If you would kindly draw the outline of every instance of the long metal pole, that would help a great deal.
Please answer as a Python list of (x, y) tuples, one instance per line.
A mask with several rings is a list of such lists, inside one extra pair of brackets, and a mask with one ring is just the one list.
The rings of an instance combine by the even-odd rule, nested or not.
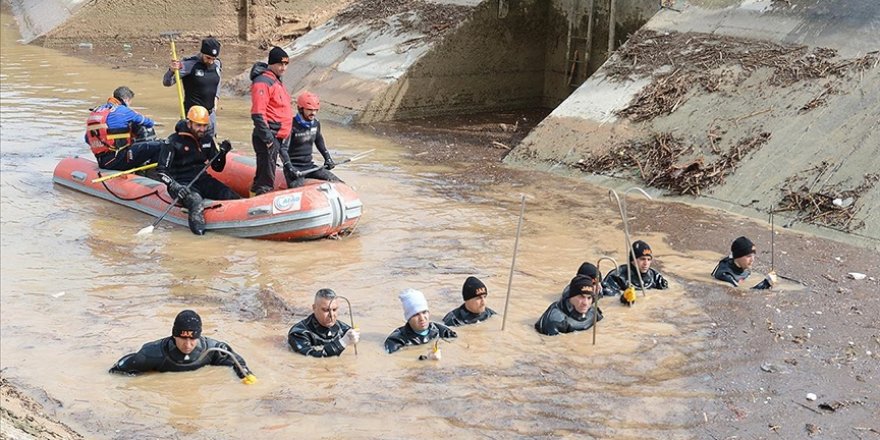
[(521, 210), (517, 228), (512, 261), (510, 270), (506, 296), (501, 330), (504, 331), (506, 326), (506, 320), (509, 306), (509, 302), (514, 271), (520, 234), (523, 221), (526, 198), (524, 194), (521, 197)]

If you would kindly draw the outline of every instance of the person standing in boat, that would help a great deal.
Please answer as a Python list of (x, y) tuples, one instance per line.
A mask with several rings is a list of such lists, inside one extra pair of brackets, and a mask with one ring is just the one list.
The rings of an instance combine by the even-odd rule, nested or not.
[(497, 313), (486, 305), (486, 298), (488, 294), (486, 285), (476, 277), (470, 276), (465, 281), (462, 287), (462, 293), (463, 303), (457, 308), (449, 312), (443, 319), (443, 323), (448, 326), (459, 326), (473, 324), (484, 321)]
[(253, 195), (260, 195), (274, 190), (278, 154), (285, 145), (290, 135), (293, 116), (290, 97), (282, 81), (282, 77), (289, 63), (289, 56), (281, 47), (273, 47), (268, 54), (268, 63), (256, 62), (250, 71), (251, 87), (251, 115), (254, 126), (252, 141), (256, 157), (256, 171), (251, 191)]
[[(632, 251), (629, 256), (629, 264), (620, 266), (607, 274), (604, 281), (609, 291), (615, 294), (624, 292), (629, 286), (631, 282), (634, 287), (640, 289), (657, 289), (664, 290), (668, 288), (668, 281), (656, 270), (650, 267), (653, 261), (653, 253), (651, 247), (645, 242), (640, 239), (632, 243)], [(625, 305), (629, 303), (623, 294), (619, 298)]]
[[(160, 180), (165, 183), (169, 194), (179, 200), (188, 210), (189, 227), (195, 235), (204, 235), (206, 228), (204, 213), (203, 198), (218, 200), (239, 200), (240, 196), (224, 184), (207, 173), (202, 173), (198, 180), (193, 181), (205, 167), (211, 166), (214, 171), (222, 172), (226, 164), (226, 154), (233, 148), (228, 140), (224, 140), (218, 148), (213, 138), (206, 133), (210, 123), (208, 111), (204, 107), (196, 105), (190, 108), (186, 120), (178, 121), (174, 132), (162, 146), (159, 157), (157, 170)], [(211, 164), (206, 164), (211, 157), (215, 157)]]
[(359, 332), (346, 323), (337, 320), (339, 306), (336, 293), (330, 289), (319, 289), (314, 296), (313, 313), (293, 326), (288, 333), (288, 343), (291, 349), (300, 354), (315, 357), (322, 357), (339, 356), (348, 346), (357, 344), (360, 336)]
[(155, 140), (154, 121), (129, 107), (135, 93), (128, 86), (120, 86), (114, 90), (113, 95), (105, 104), (92, 109), (86, 124), (85, 142), (89, 145), (98, 163), (101, 168), (123, 171), (157, 161), (162, 142)]
[[(539, 333), (551, 336), (560, 334), (586, 330), (592, 327), (594, 323), (594, 310), (592, 306), (596, 295), (592, 279), (586, 276), (578, 275), (572, 279), (566, 292), (559, 300), (551, 304), (535, 324), (535, 328)], [(601, 310), (596, 307), (596, 321), (600, 321), (603, 317)]]
[(219, 86), (221, 79), (222, 64), (219, 58), (221, 43), (211, 35), (201, 41), (200, 53), (180, 60), (172, 60), (163, 78), (163, 86), (170, 87), (176, 84), (175, 71), (179, 71), (180, 78), (184, 92), (184, 108), (187, 112), (193, 105), (199, 105), (207, 109), (210, 115), (210, 125), (207, 133), (213, 137), (216, 130), (216, 113), (219, 103)]
[(246, 364), (245, 360), (226, 343), (202, 336), (202, 322), (200, 317), (194, 310), (183, 310), (175, 318), (170, 336), (144, 344), (138, 352), (128, 354), (119, 359), (109, 370), (110, 373), (136, 375), (147, 372), (171, 372), (192, 371), (209, 365), (226, 366), (232, 367), (237, 376), (248, 384), (256, 382), (256, 378)]
[(393, 353), (405, 346), (426, 344), (437, 338), (457, 338), (457, 333), (444, 325), (430, 321), (430, 315), (427, 302), (422, 292), (409, 288), (398, 294), (403, 307), (406, 324), (394, 330), (385, 340), (385, 348), (387, 353)]
[[(291, 141), (287, 152), (289, 161), (284, 163), (284, 173), (289, 188), (294, 188), (302, 186), (305, 178), (309, 178), (335, 182), (342, 181), (330, 171), (334, 168), (335, 164), (325, 144), (317, 114), (320, 108), (320, 101), (318, 96), (308, 91), (302, 91), (296, 99), (298, 111), (293, 120)], [(322, 156), (324, 161), (324, 166), (305, 175), (305, 171), (316, 168), (316, 164), (312, 160), (313, 145)]]

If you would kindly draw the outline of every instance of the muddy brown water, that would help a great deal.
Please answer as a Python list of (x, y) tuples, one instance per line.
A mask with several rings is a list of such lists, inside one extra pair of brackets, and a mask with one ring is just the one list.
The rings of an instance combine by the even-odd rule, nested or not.
[[(324, 131), (337, 158), (376, 148), (368, 159), (338, 168), (338, 175), (358, 189), (366, 209), (355, 235), (339, 241), (284, 243), (238, 239), (214, 234), (197, 238), (181, 227), (162, 226), (145, 238), (134, 234), (153, 220), (143, 214), (52, 185), (52, 170), (61, 157), (89, 154), (81, 136), (88, 107), (103, 101), (116, 85), (128, 84), (136, 91), (134, 106), (162, 123), (159, 134), (168, 134), (177, 116), (175, 89), (161, 87), (161, 73), (108, 69), (54, 50), (17, 44), (9, 15), (3, 15), (1, 74), (2, 289), (0, 366), (5, 377), (39, 395), (52, 413), (88, 438), (668, 438), (706, 438), (700, 426), (710, 418), (729, 418), (718, 398), (716, 336), (718, 325), (685, 290), (702, 281), (721, 253), (706, 251), (686, 253), (670, 248), (663, 232), (635, 230), (635, 237), (650, 241), (672, 283), (668, 292), (650, 292), (632, 309), (604, 299), (597, 345), (591, 345), (591, 332), (554, 337), (538, 336), (532, 325), (584, 260), (595, 261), (604, 254), (623, 260), (621, 220), (603, 190), (575, 180), (530, 178), (487, 185), (456, 186), (449, 165), (419, 163), (402, 144), (364, 132), (328, 124)], [(460, 286), (468, 275), (477, 275), (489, 285), (489, 306), (502, 313), (519, 211), (519, 195), (529, 194), (505, 330), (501, 332), (501, 317), (459, 330), (460, 338), (442, 344), (442, 362), (418, 362), (423, 347), (386, 355), (381, 347), (387, 333), (404, 322), (396, 293), (409, 286), (425, 291), (435, 321), (460, 303)], [(152, 374), (131, 378), (105, 373), (117, 358), (169, 333), (176, 312), (191, 307), (202, 315), (206, 335), (229, 343), (248, 361), (260, 382), (243, 386), (229, 369), (212, 367), (186, 373)], [(313, 292), (327, 286), (350, 298), (362, 336), (357, 357), (350, 348), (338, 359), (311, 359), (290, 352), (286, 345), (286, 330), (309, 313)], [(237, 150), (251, 154), (249, 102), (228, 98), (219, 112), (219, 136), (230, 138)], [(701, 284), (703, 294), (725, 296), (725, 287)], [(805, 290), (793, 283), (784, 289), (796, 292)]]

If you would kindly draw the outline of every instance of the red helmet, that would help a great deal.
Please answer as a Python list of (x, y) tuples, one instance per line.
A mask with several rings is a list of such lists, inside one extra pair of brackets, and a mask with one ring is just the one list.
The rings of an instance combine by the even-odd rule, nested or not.
[(312, 110), (320, 110), (320, 101), (317, 95), (307, 91), (303, 91), (297, 98), (297, 107)]

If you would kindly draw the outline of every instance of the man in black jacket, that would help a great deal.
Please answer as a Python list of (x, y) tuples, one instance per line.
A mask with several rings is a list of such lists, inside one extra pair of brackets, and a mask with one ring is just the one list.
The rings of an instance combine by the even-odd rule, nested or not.
[[(175, 126), (175, 133), (170, 136), (160, 150), (157, 172), (161, 181), (166, 184), (169, 195), (178, 198), (189, 211), (189, 227), (195, 235), (204, 235), (206, 228), (204, 213), (203, 198), (218, 200), (240, 199), (240, 196), (224, 184), (207, 173), (202, 173), (198, 180), (193, 181), (206, 166), (209, 159), (214, 158), (210, 165), (217, 172), (222, 172), (226, 164), (226, 154), (233, 148), (228, 140), (224, 140), (218, 148), (211, 136), (207, 135), (207, 129), (210, 122), (207, 110), (200, 106), (193, 106), (188, 112), (186, 120), (182, 120)], [(190, 188), (185, 187), (192, 181)]]
[[(552, 336), (564, 333), (586, 330), (592, 327), (594, 322), (594, 313), (593, 304), (595, 291), (592, 279), (586, 276), (576, 276), (571, 280), (567, 293), (559, 300), (551, 304), (535, 324), (535, 328), (539, 333)], [(600, 321), (603, 317), (601, 310), (596, 307), (597, 316), (595, 321)]]
[(216, 111), (219, 100), (219, 85), (221, 81), (222, 64), (219, 58), (221, 42), (210, 36), (202, 40), (199, 54), (179, 60), (172, 60), (163, 78), (163, 86), (170, 87), (176, 83), (175, 70), (179, 71), (182, 87), (185, 93), (184, 100), (185, 111), (196, 105), (204, 107), (210, 113), (210, 124), (207, 131), (208, 135), (213, 137), (216, 130)]
[[(712, 276), (716, 279), (730, 283), (732, 286), (737, 287), (750, 276), (750, 269), (754, 263), (756, 251), (753, 243), (746, 237), (742, 236), (735, 239), (731, 246), (731, 254), (720, 261), (712, 272)], [(776, 274), (771, 272), (758, 284), (752, 287), (752, 289), (770, 289), (776, 283)]]
[(484, 283), (476, 277), (470, 276), (466, 280), (462, 288), (462, 297), (464, 301), (459, 307), (449, 312), (443, 319), (444, 324), (448, 326), (459, 326), (481, 322), (496, 314), (496, 312), (486, 306), (487, 289)]
[(176, 316), (172, 330), (172, 335), (143, 345), (138, 352), (125, 355), (110, 368), (109, 372), (132, 375), (153, 371), (166, 372), (192, 371), (208, 365), (231, 366), (236, 374), (247, 384), (254, 383), (256, 379), (243, 358), (234, 352), (227, 343), (201, 336), (202, 324), (200, 316), (192, 310), (183, 310)]
[(303, 320), (294, 325), (288, 332), (288, 343), (292, 350), (304, 355), (316, 357), (340, 356), (347, 346), (356, 344), (359, 340), (359, 332), (346, 323), (337, 320), (338, 312), (337, 294), (332, 289), (319, 289), (315, 295), (313, 306), (313, 313)]
[(386, 339), (385, 348), (388, 353), (394, 353), (404, 346), (425, 344), (437, 338), (454, 338), (458, 335), (452, 330), (442, 324), (431, 322), (427, 302), (422, 292), (409, 288), (398, 294), (404, 310), (404, 316), (407, 321), (405, 325), (394, 330)]

